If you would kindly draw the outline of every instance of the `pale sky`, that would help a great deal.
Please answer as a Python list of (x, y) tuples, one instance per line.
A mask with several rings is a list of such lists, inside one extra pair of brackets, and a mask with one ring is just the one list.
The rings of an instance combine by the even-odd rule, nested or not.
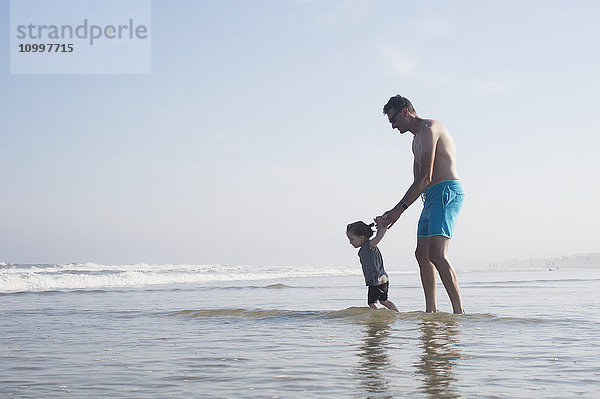
[[(0, 0), (2, 39), (0, 86), (1, 143), (0, 148), (0, 261), (19, 263), (56, 263), (89, 262), (108, 264), (148, 263), (271, 266), (358, 266), (358, 257), (344, 235), (347, 223), (370, 219), (395, 206), (412, 182), (411, 134), (392, 131), (381, 107), (396, 93), (410, 98), (420, 116), (442, 121), (453, 135), (458, 149), (458, 168), (467, 196), (450, 249), (453, 265), (481, 265), (515, 258), (552, 257), (599, 250), (600, 136), (594, 118), (600, 108), (600, 23), (600, 3), (589, 1), (310, 1), (306, 0), (206, 1), (152, 1), (152, 73), (147, 75), (18, 75), (9, 73), (9, 0)], [(388, 269), (417, 268), (413, 258), (417, 221), (421, 206), (417, 201), (379, 244)]]

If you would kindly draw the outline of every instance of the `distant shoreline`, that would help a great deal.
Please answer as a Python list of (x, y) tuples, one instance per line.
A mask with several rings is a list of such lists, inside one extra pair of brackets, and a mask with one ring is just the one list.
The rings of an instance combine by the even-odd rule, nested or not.
[[(527, 259), (518, 258), (497, 262), (477, 262), (461, 264), (457, 264), (457, 270), (466, 272), (469, 271), (486, 271), (535, 270), (544, 269), (548, 270), (584, 268), (582, 269), (596, 269), (600, 268), (600, 252), (593, 252), (589, 253), (577, 254), (550, 258), (525, 258)], [(397, 272), (418, 271), (418, 268), (415, 264), (415, 268), (407, 269), (401, 268), (396, 270), (392, 267), (388, 272)]]
[(600, 252), (594, 252), (592, 253), (579, 254), (549, 258), (538, 258), (516, 259), (500, 262), (492, 262), (487, 265), (487, 269), (494, 270), (501, 270), (517, 268), (548, 268), (552, 269), (557, 268), (600, 268)]
[[(498, 262), (476, 262), (457, 265), (460, 270), (469, 271), (501, 270), (522, 269), (548, 269), (571, 268), (600, 268), (600, 252), (592, 252), (590, 253), (576, 254), (550, 258), (531, 258), (521, 259), (517, 258)], [(33, 263), (22, 264), (4, 261), (0, 261), (0, 267), (15, 266), (15, 265), (26, 266), (52, 266), (57, 264), (47, 263), (49, 264)], [(392, 265), (389, 271), (393, 272), (408, 273), (418, 271), (418, 267), (416, 268), (411, 267), (407, 268), (403, 267), (397, 268)], [(93, 265), (104, 269), (108, 266), (97, 265), (93, 263), (85, 262), (68, 263), (64, 265)], [(211, 265), (215, 267), (230, 267), (254, 270), (255, 267), (249, 266), (233, 266)], [(138, 264), (127, 264), (123, 266), (150, 266), (142, 262)], [(352, 268), (344, 267), (330, 267), (334, 270), (341, 269), (352, 270)], [(269, 267), (256, 267), (258, 270), (265, 269), (272, 269)], [(303, 267), (296, 267), (295, 269), (303, 270)], [(173, 266), (191, 266), (189, 265), (170, 265)], [(162, 266), (159, 264), (151, 264), (154, 266)], [(119, 267), (114, 265), (108, 268)], [(281, 266), (285, 269), (291, 267)], [(210, 265), (199, 265), (202, 266), (212, 266)]]

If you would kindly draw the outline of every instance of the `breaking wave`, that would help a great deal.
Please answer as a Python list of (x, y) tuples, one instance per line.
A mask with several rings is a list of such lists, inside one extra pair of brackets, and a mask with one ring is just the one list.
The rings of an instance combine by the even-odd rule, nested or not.
[[(6, 293), (37, 291), (91, 289), (125, 287), (140, 287), (150, 285), (162, 285), (229, 281), (255, 281), (288, 278), (358, 275), (362, 273), (360, 268), (294, 267), (262, 268), (245, 266), (197, 265), (158, 265), (144, 264), (122, 265), (105, 265), (90, 263), (27, 265), (4, 263), (0, 265), (0, 292)], [(284, 288), (284, 284), (270, 284), (265, 288)]]

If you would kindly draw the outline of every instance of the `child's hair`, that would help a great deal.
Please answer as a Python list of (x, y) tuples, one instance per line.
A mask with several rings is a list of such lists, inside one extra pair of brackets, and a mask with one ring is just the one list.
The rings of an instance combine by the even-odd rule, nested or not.
[(368, 238), (372, 236), (374, 232), (371, 228), (376, 224), (372, 223), (368, 225), (365, 223), (361, 221), (356, 221), (358, 222), (351, 223), (347, 225), (347, 232), (349, 232), (357, 236), (364, 236)]

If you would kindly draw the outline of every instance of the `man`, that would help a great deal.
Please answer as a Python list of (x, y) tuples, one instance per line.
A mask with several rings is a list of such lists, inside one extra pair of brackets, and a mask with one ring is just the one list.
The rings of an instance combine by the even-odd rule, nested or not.
[(436, 312), (436, 283), (435, 270), (437, 270), (451, 301), (454, 313), (459, 314), (464, 313), (456, 274), (448, 259), (447, 252), (458, 214), (462, 206), (464, 194), (456, 169), (456, 150), (454, 141), (445, 127), (438, 121), (420, 118), (409, 100), (397, 94), (390, 99), (383, 109), (393, 129), (397, 129), (402, 134), (408, 131), (414, 135), (412, 146), (414, 158), (413, 169), (414, 181), (400, 201), (394, 208), (375, 218), (376, 223), (391, 227), (408, 207), (422, 195), (424, 200), (424, 207), (418, 223), (416, 257), (420, 270), (420, 274), (425, 296), (426, 312)]

